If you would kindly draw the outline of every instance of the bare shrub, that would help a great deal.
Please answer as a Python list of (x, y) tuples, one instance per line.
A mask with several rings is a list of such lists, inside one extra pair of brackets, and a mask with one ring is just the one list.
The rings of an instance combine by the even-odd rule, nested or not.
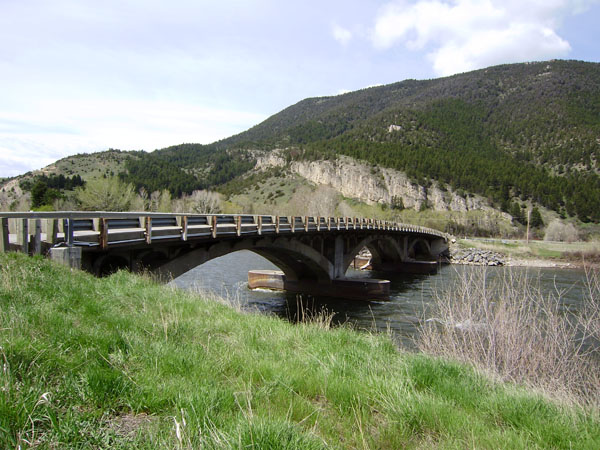
[(339, 201), (340, 194), (334, 189), (328, 186), (319, 185), (310, 197), (306, 205), (307, 214), (315, 216), (331, 216), (335, 215), (335, 211)]
[(562, 258), (571, 261), (579, 262), (583, 262), (587, 264), (600, 264), (600, 248), (593, 246), (595, 247), (580, 251), (562, 252)]
[(170, 191), (165, 189), (161, 191), (155, 191), (150, 194), (149, 209), (150, 211), (161, 212), (172, 212), (172, 197)]
[(574, 225), (570, 223), (565, 224), (559, 220), (555, 220), (549, 224), (545, 231), (544, 240), (549, 241), (570, 242), (574, 242), (579, 239), (578, 232)]
[(346, 201), (342, 201), (338, 206), (337, 210), (338, 210), (340, 216), (343, 217), (355, 217), (359, 215)]
[(288, 203), (284, 207), (278, 210), (287, 215), (299, 215), (322, 216), (335, 216), (335, 212), (340, 200), (341, 196), (336, 190), (328, 186), (320, 185), (313, 189), (308, 186), (302, 186), (297, 189)]
[(437, 298), (432, 310), (426, 313), (434, 316), (426, 321), (417, 338), (417, 347), (424, 352), (466, 362), (492, 373), (503, 380), (526, 384), (542, 390), (557, 398), (582, 404), (600, 405), (600, 283), (597, 273), (590, 273), (581, 309), (575, 313), (566, 311), (560, 300), (561, 292), (550, 295), (542, 293), (535, 279), (504, 270), (503, 275), (491, 280), (484, 269), (464, 273)]
[(197, 190), (188, 195), (184, 195), (179, 199), (175, 201), (175, 212), (188, 213), (211, 214), (215, 214), (220, 213), (222, 209), (219, 194), (215, 192), (203, 190)]

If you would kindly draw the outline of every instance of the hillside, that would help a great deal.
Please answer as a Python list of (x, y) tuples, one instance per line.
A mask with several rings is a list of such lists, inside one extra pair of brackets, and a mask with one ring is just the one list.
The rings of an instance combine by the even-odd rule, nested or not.
[(344, 154), (382, 166), (402, 170), (422, 186), (432, 179), (485, 196), (506, 210), (512, 198), (530, 199), (551, 209), (586, 220), (600, 220), (600, 184), (598, 158), (600, 151), (600, 64), (553, 60), (552, 62), (506, 65), (435, 80), (421, 81), (410, 80), (336, 96), (303, 100), (244, 133), (218, 143), (218, 148), (294, 148), (302, 151), (290, 154), (296, 158), (326, 159)]
[(237, 168), (226, 174), (219, 165), (214, 165), (223, 175), (216, 182), (239, 175), (252, 161), (247, 150), (286, 149), (288, 160), (329, 159), (345, 155), (404, 172), (419, 185), (426, 186), (434, 179), (452, 188), (482, 195), (507, 212), (515, 199), (532, 201), (567, 216), (577, 216), (584, 221), (600, 221), (600, 183), (598, 159), (600, 151), (600, 64), (571, 61), (551, 61), (537, 63), (504, 65), (439, 79), (422, 81), (410, 80), (335, 96), (306, 99), (284, 110), (245, 132), (208, 146), (184, 145), (155, 152), (130, 169), (130, 180), (140, 183), (140, 167), (163, 166), (167, 163), (182, 167), (207, 167), (209, 155), (218, 155)]
[[(396, 170), (420, 189), (436, 188), (466, 198), (474, 193), (482, 197), (492, 206), (509, 213), (526, 204), (536, 203), (565, 217), (576, 217), (585, 222), (600, 222), (600, 64), (574, 61), (551, 61), (544, 62), (504, 65), (433, 80), (409, 80), (329, 97), (309, 98), (289, 107), (247, 131), (210, 145), (184, 144), (152, 152), (123, 153), (117, 171), (123, 179), (150, 192), (167, 188), (175, 197), (199, 188), (231, 192), (231, 187), (249, 184), (243, 180), (256, 172), (256, 162), (274, 150), (288, 165), (293, 162), (337, 160), (343, 155), (383, 169)], [(402, 197), (403, 204), (423, 205)]]

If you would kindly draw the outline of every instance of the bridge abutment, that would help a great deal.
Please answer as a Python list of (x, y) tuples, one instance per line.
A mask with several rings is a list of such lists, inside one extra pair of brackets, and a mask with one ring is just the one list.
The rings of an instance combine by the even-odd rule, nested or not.
[(82, 269), (82, 249), (79, 247), (55, 247), (50, 249), (50, 259), (71, 268), (78, 269)]

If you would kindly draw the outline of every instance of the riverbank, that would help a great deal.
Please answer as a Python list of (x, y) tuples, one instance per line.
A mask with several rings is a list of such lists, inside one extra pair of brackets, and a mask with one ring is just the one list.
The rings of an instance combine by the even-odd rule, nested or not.
[(513, 240), (485, 238), (466, 238), (459, 240), (451, 246), (451, 251), (458, 253), (463, 252), (467, 249), (473, 249), (495, 253), (501, 257), (495, 259), (502, 260), (502, 265), (524, 267), (557, 268), (569, 268), (580, 269), (586, 267), (600, 267), (600, 242), (575, 242), (571, 243), (561, 242)]
[(0, 382), (0, 447), (191, 448), (425, 448), (437, 447), (520, 448), (543, 447), (566, 448), (600, 448), (600, 423), (597, 414), (554, 403), (517, 386), (496, 383), (465, 366), (425, 356), (399, 352), (389, 336), (356, 332), (346, 327), (330, 329), (328, 317), (318, 317), (311, 323), (291, 324), (273, 317), (241, 313), (220, 302), (160, 285), (147, 278), (123, 272), (101, 279), (62, 267), (45, 260), (12, 253), (0, 255), (0, 355), (4, 366)]

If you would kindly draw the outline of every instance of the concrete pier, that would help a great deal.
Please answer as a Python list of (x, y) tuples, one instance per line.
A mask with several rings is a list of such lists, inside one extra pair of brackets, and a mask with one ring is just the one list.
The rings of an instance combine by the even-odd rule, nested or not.
[(390, 287), (390, 281), (386, 280), (372, 279), (335, 279), (328, 282), (320, 283), (312, 280), (300, 281), (295, 281), (287, 280), (283, 272), (274, 270), (252, 270), (248, 272), (248, 284), (249, 288), (254, 289), (261, 288), (266, 289), (283, 290), (296, 293), (303, 293), (313, 295), (344, 298), (356, 300), (376, 300), (389, 299)]
[(54, 261), (58, 262), (64, 265), (72, 268), (81, 269), (82, 247), (55, 247), (50, 249), (50, 258)]

